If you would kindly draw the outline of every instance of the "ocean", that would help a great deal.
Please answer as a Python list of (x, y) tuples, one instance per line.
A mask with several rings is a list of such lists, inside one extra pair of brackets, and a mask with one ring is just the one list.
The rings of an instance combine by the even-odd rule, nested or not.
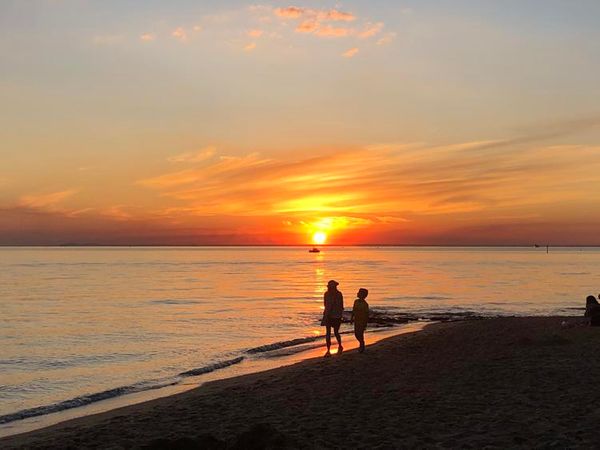
[[(323, 247), (322, 253), (310, 253), (303, 247), (3, 247), (0, 253), (0, 426), (135, 393), (185, 383), (190, 376), (199, 384), (205, 375), (232, 374), (225, 369), (250, 361), (269, 359), (273, 365), (279, 356), (321, 347), (323, 328), (319, 326), (323, 295), (328, 279), (338, 280), (348, 311), (360, 286), (369, 289), (369, 304), (381, 326), (395, 326), (405, 321), (428, 321), (504, 315), (582, 315), (586, 295), (600, 293), (600, 248), (536, 248), (382, 247)], [(350, 325), (343, 324), (342, 331), (350, 331)], [(343, 339), (353, 340), (351, 333)]]

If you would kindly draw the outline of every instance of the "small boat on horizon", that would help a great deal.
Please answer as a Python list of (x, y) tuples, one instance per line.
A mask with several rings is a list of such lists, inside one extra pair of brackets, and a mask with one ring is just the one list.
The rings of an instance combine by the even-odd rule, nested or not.
[(320, 250), (318, 248), (314, 247), (312, 249), (308, 250), (310, 253), (320, 253)]

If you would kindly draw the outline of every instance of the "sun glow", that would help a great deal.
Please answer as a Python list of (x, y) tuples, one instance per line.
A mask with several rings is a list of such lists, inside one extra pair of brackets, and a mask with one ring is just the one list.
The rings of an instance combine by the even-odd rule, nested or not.
[(313, 234), (312, 239), (313, 243), (317, 245), (321, 245), (325, 243), (327, 239), (327, 236), (325, 232), (321, 231), (317, 231)]

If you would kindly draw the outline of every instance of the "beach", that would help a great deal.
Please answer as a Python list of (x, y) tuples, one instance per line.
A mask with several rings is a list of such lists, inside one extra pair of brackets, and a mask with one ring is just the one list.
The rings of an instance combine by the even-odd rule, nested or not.
[(289, 366), (258, 373), (209, 383), (188, 392), (66, 422), (44, 429), (0, 440), (1, 448), (235, 448), (376, 448), (589, 447), (596, 445), (600, 411), (597, 407), (595, 381), (600, 377), (600, 334), (597, 329), (583, 325), (580, 318), (556, 317), (528, 317), (524, 318), (500, 318), (432, 324), (422, 331), (393, 337), (369, 346), (363, 355), (354, 350), (329, 358), (314, 358)]

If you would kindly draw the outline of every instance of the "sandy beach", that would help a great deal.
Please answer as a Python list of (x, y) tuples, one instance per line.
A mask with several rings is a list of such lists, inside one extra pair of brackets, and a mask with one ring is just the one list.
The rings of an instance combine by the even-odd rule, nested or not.
[(541, 318), (503, 318), (434, 324), (419, 332), (392, 337), (368, 347), (365, 355), (352, 351), (327, 359), (310, 359), (294, 365), (265, 372), (212, 382), (185, 393), (70, 421), (37, 431), (0, 440), (1, 448), (234, 448), (471, 448), (592, 447), (596, 445), (600, 410), (597, 405), (595, 383), (600, 377), (600, 330), (578, 324), (579, 318), (545, 317)]

